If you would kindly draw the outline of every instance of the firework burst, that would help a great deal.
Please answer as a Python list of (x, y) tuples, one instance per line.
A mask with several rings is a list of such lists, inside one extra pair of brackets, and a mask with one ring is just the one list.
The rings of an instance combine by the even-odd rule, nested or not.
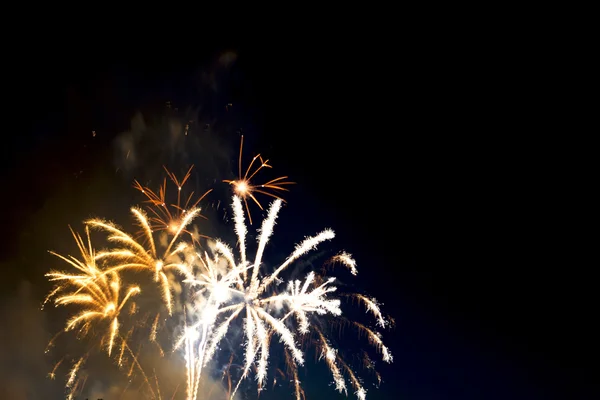
[(280, 196), (271, 192), (271, 190), (278, 192), (289, 190), (284, 186), (295, 184), (295, 182), (286, 181), (287, 176), (278, 177), (262, 184), (253, 184), (252, 180), (263, 168), (273, 168), (268, 163), (269, 160), (264, 160), (259, 153), (254, 157), (243, 175), (242, 173), (242, 162), (243, 134), (241, 138), (238, 165), (238, 179), (234, 180), (224, 180), (223, 182), (232, 185), (235, 195), (239, 196), (243, 201), (247, 212), (250, 225), (252, 225), (252, 220), (247, 198), (252, 199), (257, 206), (263, 211), (263, 207), (254, 194), (258, 193), (282, 200)]
[[(296, 398), (300, 399), (303, 393), (297, 376), (298, 367), (304, 364), (304, 356), (296, 337), (306, 335), (310, 332), (310, 317), (314, 315), (339, 317), (342, 313), (340, 299), (329, 297), (337, 290), (332, 284), (336, 278), (317, 279), (315, 272), (309, 272), (303, 281), (297, 280), (288, 282), (286, 290), (278, 292), (277, 288), (281, 282), (280, 275), (302, 256), (314, 249), (321, 243), (334, 238), (334, 231), (327, 229), (300, 242), (286, 260), (271, 272), (267, 273), (263, 260), (264, 251), (273, 233), (276, 219), (281, 207), (281, 199), (276, 199), (271, 206), (259, 232), (257, 250), (251, 263), (247, 258), (246, 239), (247, 232), (241, 198), (234, 195), (233, 204), (239, 256), (236, 260), (230, 247), (219, 241), (214, 245), (215, 255), (198, 257), (205, 272), (198, 278), (185, 280), (190, 284), (199, 286), (205, 300), (197, 310), (200, 319), (195, 325), (187, 327), (178, 344), (184, 343), (188, 370), (188, 399), (193, 400), (197, 398), (197, 383), (203, 367), (213, 358), (220, 342), (227, 334), (233, 322), (238, 319), (242, 319), (245, 342), (244, 362), (240, 379), (232, 393), (232, 398), (242, 382), (249, 374), (252, 367), (256, 366), (256, 377), (259, 387), (263, 387), (267, 379), (271, 339), (273, 335), (278, 336), (284, 345), (288, 367), (294, 377)], [(333, 377), (336, 388), (341, 392), (346, 392), (346, 385), (339, 366), (346, 371), (359, 399), (365, 399), (366, 392), (359, 380), (326, 338), (323, 330), (315, 326), (320, 348)], [(392, 362), (391, 354), (377, 333), (364, 325), (360, 325), (376, 348), (383, 353), (384, 362)], [(373, 314), (386, 324), (376, 302), (363, 296), (358, 296), (370, 309)], [(353, 273), (357, 273), (355, 263), (348, 254), (343, 253), (334, 259), (347, 265)], [(281, 314), (282, 309), (287, 310), (285, 314)]]
[(146, 214), (143, 210), (134, 207), (130, 211), (143, 231), (146, 245), (142, 244), (133, 237), (111, 222), (98, 219), (87, 220), (86, 225), (105, 231), (111, 235), (107, 239), (112, 242), (121, 244), (123, 247), (101, 252), (95, 256), (96, 260), (103, 259), (109, 259), (112, 265), (102, 273), (107, 274), (130, 269), (150, 271), (154, 276), (154, 280), (160, 285), (164, 302), (170, 315), (173, 310), (173, 303), (169, 279), (166, 273), (170, 271), (175, 271), (187, 277), (190, 273), (186, 264), (181, 262), (180, 256), (190, 244), (179, 240), (183, 230), (200, 214), (200, 209), (193, 209), (186, 213), (177, 230), (172, 236), (165, 250), (159, 253), (154, 239), (152, 230)]
[[(88, 228), (86, 227), (86, 240), (72, 230), (71, 231), (81, 254), (81, 259), (71, 256), (64, 256), (54, 252), (50, 253), (66, 262), (72, 267), (76, 269), (75, 273), (52, 271), (46, 274), (50, 281), (59, 282), (44, 302), (54, 299), (55, 306), (76, 306), (80, 309), (66, 323), (65, 332), (77, 330), (80, 335), (87, 335), (93, 327), (100, 332), (99, 341), (100, 347), (105, 347), (109, 357), (113, 352), (115, 342), (119, 335), (120, 324), (119, 319), (122, 309), (130, 298), (141, 292), (138, 286), (123, 287), (120, 276), (116, 271), (105, 273), (98, 267), (96, 253), (92, 246)], [(81, 357), (72, 368), (67, 385), (71, 390), (68, 397), (71, 399), (77, 389), (77, 373), (87, 357)], [(54, 379), (56, 370), (62, 361), (62, 359), (53, 369), (49, 376)], [(129, 348), (123, 338), (121, 345), (122, 349)]]
[[(181, 180), (173, 173), (163, 166), (167, 175), (164, 179), (162, 184), (156, 192), (149, 188), (140, 184), (137, 180), (134, 183), (134, 188), (141, 192), (147, 199), (145, 203), (147, 204), (146, 210), (150, 216), (147, 221), (153, 232), (164, 231), (170, 234), (177, 234), (185, 220), (186, 214), (190, 214), (191, 210), (196, 210), (198, 205), (213, 189), (208, 190), (198, 198), (194, 199), (194, 191), (190, 192), (186, 197), (182, 195), (183, 188), (190, 177), (193, 165), (188, 170)], [(167, 176), (177, 189), (177, 195), (175, 203), (170, 202), (167, 198)], [(191, 236), (193, 242), (198, 242), (201, 237), (208, 238), (196, 232), (188, 230), (188, 226), (186, 224), (179, 234), (185, 233)], [(148, 233), (143, 229), (139, 232), (143, 236)], [(195, 217), (207, 218), (198, 213)]]
[[(158, 324), (162, 306), (145, 314), (152, 323), (132, 324), (131, 330), (121, 334), (121, 311), (129, 307), (131, 320), (139, 307), (131, 299), (140, 293), (140, 286), (124, 284), (127, 270), (147, 272), (159, 287), (162, 301), (170, 317), (178, 310), (183, 310), (185, 324), (179, 337), (173, 343), (173, 349), (183, 349), (187, 400), (198, 400), (202, 371), (224, 350), (219, 347), (225, 338), (235, 340), (232, 330), (235, 325), (242, 327), (244, 352), (236, 371), (237, 384), (232, 382), (231, 366), (238, 352), (230, 352), (227, 373), (228, 397), (233, 398), (243, 382), (253, 374), (261, 391), (270, 379), (287, 378), (293, 383), (296, 400), (302, 399), (304, 394), (299, 378), (299, 368), (304, 365), (306, 349), (312, 346), (329, 369), (336, 390), (347, 395), (350, 387), (359, 400), (365, 400), (366, 392), (363, 382), (335, 344), (331, 334), (334, 327), (344, 324), (352, 325), (380, 355), (384, 362), (392, 362), (392, 356), (377, 329), (390, 327), (390, 319), (384, 316), (376, 299), (362, 294), (340, 294), (335, 284), (336, 278), (326, 275), (330, 266), (343, 265), (353, 276), (358, 274), (356, 263), (350, 254), (342, 252), (328, 260), (321, 271), (309, 271), (301, 279), (286, 280), (285, 275), (298, 260), (336, 236), (330, 228), (301, 241), (281, 264), (271, 269), (264, 260), (266, 248), (272, 236), (283, 199), (267, 190), (285, 191), (286, 177), (281, 177), (261, 185), (254, 185), (250, 182), (261, 169), (271, 167), (258, 154), (243, 175), (241, 170), (242, 136), (239, 164), (239, 180), (226, 181), (234, 187), (233, 204), (234, 230), (238, 240), (234, 247), (200, 234), (192, 224), (201, 216), (198, 204), (210, 191), (193, 201), (193, 194), (182, 196), (182, 188), (189, 179), (192, 167), (181, 180), (166, 169), (167, 175), (157, 193), (135, 181), (134, 185), (146, 198), (146, 208), (132, 207), (131, 213), (139, 230), (139, 235), (131, 235), (111, 221), (92, 219), (85, 222), (86, 239), (72, 231), (80, 253), (80, 258), (52, 253), (74, 268), (75, 272), (50, 271), (46, 277), (57, 284), (44, 303), (53, 299), (55, 306), (75, 306), (79, 309), (67, 321), (65, 331), (77, 331), (81, 336), (94, 332), (94, 343), (122, 366), (125, 352), (130, 356), (129, 378), (135, 368), (140, 371), (154, 399), (157, 395), (137, 358), (143, 342), (134, 341), (138, 350), (134, 353), (129, 346), (135, 326), (151, 326), (145, 338), (162, 349), (157, 340), (157, 331), (167, 324)], [(252, 223), (247, 198), (251, 199), (262, 209), (254, 193), (261, 193), (274, 198), (257, 233), (257, 246), (251, 255), (247, 249), (248, 233), (246, 218)], [(81, 370), (91, 352), (92, 347), (74, 363), (66, 381), (70, 399), (86, 385)], [(375, 327), (344, 317), (343, 312), (345, 298), (363, 306), (373, 318)], [(102, 251), (95, 251), (90, 239), (91, 228), (104, 232), (111, 247)], [(173, 285), (183, 282), (189, 290), (183, 292), (181, 309), (174, 307)], [(285, 368), (278, 368), (279, 359), (271, 356), (274, 337), (283, 345), (273, 350), (283, 352)], [(166, 196), (168, 179), (177, 189), (177, 199), (169, 202)], [(374, 372), (375, 363), (365, 351), (362, 357), (365, 368)], [(155, 371), (153, 378), (159, 398), (161, 393)], [(62, 359), (55, 366), (49, 376), (53, 380)]]

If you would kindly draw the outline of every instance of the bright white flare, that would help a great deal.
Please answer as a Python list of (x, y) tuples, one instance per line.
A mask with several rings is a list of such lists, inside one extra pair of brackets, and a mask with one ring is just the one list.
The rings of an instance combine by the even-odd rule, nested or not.
[(273, 296), (261, 301), (265, 303), (276, 301), (281, 299), (288, 303), (291, 309), (290, 314), (294, 314), (299, 322), (299, 326), (298, 330), (302, 333), (308, 333), (308, 322), (307, 313), (314, 312), (318, 314), (323, 314), (330, 313), (337, 316), (341, 315), (340, 303), (340, 299), (327, 299), (327, 293), (335, 292), (338, 289), (327, 285), (333, 282), (336, 278), (330, 278), (322, 284), (310, 292), (306, 292), (313, 282), (315, 277), (313, 270), (308, 275), (302, 287), (300, 287), (302, 282), (298, 280), (288, 283), (288, 289), (289, 293), (278, 296)]
[[(267, 294), (267, 290), (283, 271), (303, 255), (314, 249), (321, 243), (334, 237), (334, 231), (327, 229), (315, 236), (307, 238), (299, 244), (288, 258), (270, 274), (260, 274), (265, 271), (262, 260), (265, 249), (273, 233), (275, 222), (283, 201), (278, 199), (273, 202), (259, 231), (257, 249), (253, 262), (248, 263), (245, 241), (247, 232), (242, 204), (239, 197), (233, 196), (234, 219), (239, 248), (239, 261), (235, 260), (230, 247), (217, 240), (214, 249), (215, 255), (211, 257), (206, 253), (197, 259), (201, 272), (193, 279), (186, 279), (188, 283), (199, 287), (206, 300), (198, 310), (197, 323), (190, 328), (199, 333), (194, 340), (188, 329), (179, 344), (186, 342), (186, 357), (188, 368), (188, 400), (196, 400), (201, 368), (212, 359), (219, 343), (227, 333), (232, 322), (239, 316), (244, 317), (245, 357), (242, 379), (247, 377), (253, 364), (257, 364), (256, 378), (260, 386), (266, 382), (271, 334), (277, 334), (297, 365), (303, 365), (304, 357), (296, 342), (294, 332), (284, 323), (288, 316), (295, 315), (299, 322), (298, 331), (303, 334), (308, 331), (310, 313), (341, 315), (340, 300), (326, 297), (337, 289), (330, 286), (334, 279), (330, 279), (316, 287), (314, 271), (309, 273), (303, 283), (299, 281), (289, 282), (285, 293)], [(283, 304), (289, 312), (281, 319), (273, 314), (275, 310), (272, 303)], [(220, 272), (217, 265), (224, 261), (226, 269)]]

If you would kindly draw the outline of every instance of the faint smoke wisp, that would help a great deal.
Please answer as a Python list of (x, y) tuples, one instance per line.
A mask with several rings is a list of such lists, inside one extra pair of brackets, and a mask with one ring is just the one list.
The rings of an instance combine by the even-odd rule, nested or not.
[(27, 281), (21, 281), (15, 296), (2, 303), (0, 310), (0, 320), (2, 325), (0, 329), (0, 399), (23, 400), (51, 398), (60, 398), (63, 392), (61, 384), (55, 384), (46, 377), (52, 368), (50, 360), (45, 357), (44, 351), (50, 336), (46, 328), (45, 315), (40, 309), (40, 303), (34, 299), (31, 284)]
[[(202, 178), (213, 183), (217, 179), (230, 174), (230, 161), (236, 148), (230, 144), (238, 141), (239, 122), (235, 120), (236, 114), (231, 106), (231, 98), (227, 91), (227, 84), (231, 70), (237, 59), (236, 53), (229, 51), (220, 54), (210, 66), (200, 67), (196, 75), (200, 77), (195, 83), (195, 93), (190, 100), (189, 95), (179, 98), (164, 98), (164, 106), (158, 109), (146, 110), (142, 109), (132, 117), (129, 130), (118, 135), (114, 141), (114, 158), (116, 170), (123, 172), (125, 179), (151, 179), (162, 175), (158, 170), (164, 165), (170, 168), (179, 169), (194, 164), (197, 171), (201, 171)], [(191, 91), (189, 87), (181, 88), (181, 92)]]

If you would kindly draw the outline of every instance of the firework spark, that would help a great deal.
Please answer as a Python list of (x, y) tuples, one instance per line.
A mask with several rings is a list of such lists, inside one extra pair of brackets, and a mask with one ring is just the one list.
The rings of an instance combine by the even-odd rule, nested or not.
[[(282, 191), (289, 191), (283, 186), (295, 184), (295, 182), (286, 181), (287, 176), (278, 177), (262, 184), (253, 184), (252, 179), (256, 176), (258, 172), (264, 168), (273, 168), (268, 163), (269, 160), (264, 160), (259, 153), (254, 157), (243, 175), (242, 173), (242, 162), (243, 134), (241, 138), (238, 165), (238, 179), (234, 180), (224, 180), (223, 182), (227, 183), (233, 186), (234, 193), (242, 199), (246, 208), (250, 225), (252, 225), (252, 219), (247, 199), (249, 198), (253, 200), (262, 211), (262, 206), (253, 193), (260, 193), (277, 199), (284, 200), (278, 195), (270, 192), (269, 190)], [(255, 163), (258, 159), (260, 165), (256, 166)]]
[[(231, 248), (220, 242), (215, 243), (215, 256), (199, 257), (206, 272), (187, 282), (201, 287), (206, 300), (198, 310), (200, 322), (186, 329), (180, 343), (186, 342), (186, 359), (188, 363), (188, 399), (193, 400), (197, 398), (197, 383), (202, 369), (214, 356), (219, 343), (227, 334), (233, 321), (242, 315), (245, 340), (244, 363), (240, 379), (232, 393), (232, 398), (243, 379), (248, 376), (252, 366), (256, 364), (256, 379), (260, 388), (266, 383), (271, 335), (279, 336), (289, 357), (288, 363), (295, 377), (296, 398), (300, 399), (302, 392), (297, 376), (297, 370), (304, 362), (304, 356), (297, 342), (294, 329), (301, 335), (309, 333), (310, 315), (341, 316), (340, 300), (328, 296), (337, 290), (332, 284), (336, 278), (330, 278), (317, 282), (315, 272), (309, 272), (304, 281), (299, 280), (288, 282), (287, 291), (277, 292), (279, 276), (295, 261), (323, 242), (334, 238), (334, 231), (327, 229), (301, 242), (282, 264), (270, 273), (264, 273), (263, 257), (265, 249), (273, 232), (276, 219), (281, 206), (281, 199), (276, 199), (271, 206), (259, 232), (257, 249), (253, 262), (248, 263), (245, 239), (247, 233), (240, 197), (234, 195), (233, 202), (235, 229), (238, 237), (239, 261), (235, 260)], [(323, 355), (333, 375), (336, 388), (340, 391), (346, 391), (345, 382), (336, 361), (340, 359), (325, 337), (322, 331), (318, 330)], [(361, 325), (373, 344), (384, 353), (384, 360), (391, 362), (389, 351), (375, 332)], [(350, 378), (359, 399), (364, 399), (365, 391), (352, 374)], [(345, 264), (353, 266), (352, 272), (356, 272), (355, 262), (344, 252)], [(278, 310), (282, 305), (288, 312), (278, 317)], [(373, 301), (367, 303), (363, 297), (358, 298), (372, 307), (378, 305)], [(293, 324), (287, 319), (294, 315), (298, 324)], [(217, 267), (221, 260), (219, 256), (223, 258), (221, 273)], [(350, 369), (344, 362), (343, 368)], [(371, 310), (377, 316), (381, 315)]]
[[(45, 275), (52, 281), (59, 282), (45, 302), (52, 297), (56, 306), (76, 305), (80, 307), (79, 311), (68, 320), (64, 330), (66, 332), (78, 329), (81, 334), (87, 334), (92, 326), (101, 332), (100, 339), (101, 346), (105, 344), (107, 353), (111, 355), (116, 340), (119, 336), (119, 318), (121, 311), (131, 296), (137, 295), (140, 291), (139, 286), (131, 286), (124, 291), (118, 272), (105, 273), (98, 267), (96, 254), (91, 242), (89, 230), (86, 226), (86, 241), (78, 234), (71, 230), (73, 236), (81, 254), (81, 259), (71, 256), (63, 256), (54, 252), (50, 252), (69, 264), (77, 270), (76, 274), (58, 271), (52, 271)], [(70, 395), (72, 397), (78, 369), (86, 361), (84, 356), (73, 366), (66, 386), (73, 389)], [(51, 378), (54, 378), (56, 369), (60, 366), (60, 361), (51, 372)]]
[(59, 281), (58, 290), (53, 291), (55, 305), (70, 305), (75, 304), (80, 305), (84, 308), (68, 321), (64, 331), (68, 331), (78, 328), (82, 331), (87, 331), (92, 323), (99, 321), (109, 321), (108, 335), (109, 339), (107, 349), (109, 355), (111, 354), (115, 338), (119, 331), (119, 325), (118, 318), (122, 309), (130, 297), (138, 294), (141, 289), (137, 286), (133, 286), (127, 289), (123, 296), (120, 276), (115, 272), (106, 274), (101, 271), (96, 264), (95, 251), (92, 247), (88, 229), (86, 226), (87, 246), (81, 236), (72, 231), (82, 256), (83, 260), (79, 260), (72, 256), (65, 256), (52, 252), (50, 253), (65, 261), (81, 272), (75, 275), (63, 272), (53, 271), (46, 275), (50, 281)]
[(134, 207), (130, 210), (144, 233), (146, 245), (140, 243), (113, 223), (99, 219), (88, 220), (85, 224), (109, 233), (108, 240), (125, 246), (100, 253), (95, 256), (96, 260), (105, 258), (110, 259), (113, 265), (102, 273), (107, 274), (128, 269), (148, 270), (154, 274), (154, 280), (161, 286), (163, 299), (169, 313), (172, 314), (173, 309), (171, 289), (166, 271), (175, 271), (189, 278), (190, 273), (186, 264), (178, 257), (190, 244), (179, 240), (186, 227), (199, 215), (200, 209), (196, 208), (188, 211), (182, 219), (178, 228), (173, 234), (169, 243), (164, 251), (159, 255), (147, 215), (143, 210)]
[[(207, 193), (192, 202), (193, 194), (182, 198), (181, 189), (190, 177), (191, 167), (181, 180), (165, 168), (168, 177), (177, 188), (177, 200), (170, 203), (166, 200), (167, 178), (156, 193), (136, 181), (134, 186), (146, 196), (148, 205), (145, 210), (134, 207), (130, 209), (141, 234), (137, 237), (129, 234), (112, 222), (100, 219), (92, 219), (85, 222), (86, 240), (72, 231), (82, 259), (52, 253), (77, 269), (76, 273), (53, 271), (47, 274), (48, 279), (59, 283), (43, 304), (54, 298), (55, 306), (78, 305), (81, 309), (67, 321), (65, 331), (77, 330), (81, 333), (100, 332), (98, 344), (110, 355), (118, 354), (117, 364), (122, 368), (126, 350), (131, 357), (130, 377), (137, 366), (155, 399), (157, 395), (137, 358), (142, 342), (135, 354), (129, 346), (134, 326), (124, 336), (120, 332), (121, 312), (129, 301), (129, 320), (138, 315), (138, 305), (128, 300), (140, 292), (139, 286), (122, 284), (126, 270), (150, 272), (161, 291), (161, 296), (170, 317), (174, 313), (173, 280), (187, 284), (190, 290), (186, 292), (183, 306), (185, 326), (183, 332), (173, 345), (173, 349), (183, 348), (185, 363), (187, 400), (197, 400), (202, 372), (210, 361), (218, 357), (219, 345), (230, 333), (234, 324), (240, 324), (243, 330), (244, 352), (236, 385), (232, 384), (230, 370), (227, 369), (228, 395), (233, 398), (244, 380), (254, 373), (260, 391), (264, 389), (268, 380), (272, 338), (279, 337), (284, 354), (287, 376), (293, 384), (296, 400), (304, 399), (298, 371), (304, 363), (305, 345), (313, 346), (330, 371), (336, 391), (347, 394), (351, 387), (359, 400), (365, 400), (366, 389), (328, 333), (336, 323), (351, 324), (375, 349), (385, 362), (392, 362), (392, 356), (377, 330), (363, 323), (342, 317), (342, 298), (353, 299), (363, 306), (379, 328), (388, 328), (391, 324), (381, 312), (379, 303), (374, 298), (361, 294), (336, 295), (335, 278), (326, 276), (327, 266), (344, 265), (353, 276), (358, 274), (355, 260), (346, 252), (339, 253), (327, 262), (320, 273), (310, 271), (300, 279), (284, 282), (286, 271), (303, 256), (336, 236), (330, 228), (300, 242), (282, 263), (271, 269), (263, 262), (266, 247), (271, 239), (283, 199), (267, 190), (285, 191), (284, 185), (293, 184), (281, 177), (261, 185), (251, 185), (251, 181), (261, 169), (271, 167), (258, 154), (242, 176), (241, 164), (243, 137), (240, 145), (239, 180), (226, 182), (233, 185), (235, 193), (232, 204), (237, 242), (235, 246), (229, 246), (219, 240), (207, 240), (207, 247), (199, 238), (210, 239), (191, 231), (191, 225), (201, 214), (197, 206)], [(253, 192), (275, 197), (258, 232), (256, 252), (249, 255), (247, 249), (248, 230), (246, 219), (252, 224), (247, 198), (251, 199), (262, 209)], [(67, 384), (70, 398), (86, 384), (78, 374), (90, 354), (90, 350), (75, 362), (69, 374)], [(90, 236), (91, 227), (104, 232), (112, 248), (98, 252), (92, 247)], [(149, 332), (142, 337), (163, 352), (157, 337), (160, 311), (153, 313)], [(278, 377), (286, 377), (285, 373), (275, 365), (273, 385)], [(363, 360), (368, 369), (374, 370), (374, 362), (365, 354)], [(61, 359), (49, 375), (53, 380)], [(154, 372), (154, 380), (159, 398), (158, 378)], [(235, 355), (234, 351), (229, 358), (230, 367)], [(257, 159), (260, 165), (253, 171)], [(168, 324), (160, 323), (160, 330)]]
[[(147, 205), (146, 210), (150, 215), (148, 222), (151, 227), (152, 231), (165, 231), (171, 234), (177, 233), (183, 222), (186, 214), (192, 210), (197, 209), (198, 204), (213, 190), (211, 189), (207, 190), (204, 194), (194, 200), (194, 196), (195, 192), (193, 191), (185, 198), (185, 202), (182, 202), (182, 191), (191, 175), (191, 172), (194, 166), (192, 165), (182, 179), (178, 179), (176, 175), (163, 166), (167, 176), (177, 188), (177, 199), (175, 203), (170, 203), (167, 199), (167, 178), (165, 177), (157, 193), (149, 188), (140, 184), (136, 179), (134, 182), (134, 188), (141, 192), (147, 199), (146, 201)], [(202, 237), (207, 237), (188, 230), (185, 226), (181, 233), (189, 234), (193, 241), (197, 241)], [(197, 216), (201, 218), (207, 218), (199, 213)], [(144, 235), (143, 229), (140, 233)]]

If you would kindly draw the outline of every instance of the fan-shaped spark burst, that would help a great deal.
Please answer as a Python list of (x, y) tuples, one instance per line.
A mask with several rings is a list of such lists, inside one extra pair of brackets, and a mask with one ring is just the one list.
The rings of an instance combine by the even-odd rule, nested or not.
[[(81, 309), (68, 320), (64, 330), (67, 332), (78, 328), (81, 333), (87, 333), (93, 324), (95, 331), (103, 332), (100, 336), (101, 343), (106, 343), (106, 350), (110, 357), (114, 346), (115, 340), (119, 335), (119, 318), (121, 311), (131, 296), (138, 294), (141, 289), (137, 286), (132, 286), (123, 291), (120, 276), (116, 271), (106, 274), (97, 266), (95, 252), (90, 239), (89, 230), (86, 226), (86, 241), (72, 230), (71, 231), (81, 254), (81, 260), (69, 255), (65, 256), (52, 252), (51, 253), (69, 264), (77, 270), (75, 274), (57, 271), (52, 271), (46, 275), (50, 281), (58, 282), (57, 286), (51, 293), (47, 301), (52, 297), (56, 306), (78, 305)], [(72, 369), (67, 387), (72, 388), (77, 372), (85, 358), (81, 358)], [(51, 374), (54, 376), (58, 363)]]
[(148, 270), (154, 274), (154, 280), (161, 286), (163, 299), (169, 313), (172, 314), (172, 298), (169, 280), (165, 272), (171, 270), (179, 273), (189, 278), (191, 274), (189, 268), (179, 257), (190, 244), (179, 240), (186, 227), (199, 215), (200, 209), (193, 209), (186, 213), (182, 219), (178, 228), (173, 234), (169, 243), (165, 250), (159, 254), (146, 213), (142, 210), (134, 207), (131, 211), (144, 233), (146, 245), (141, 244), (114, 224), (110, 222), (98, 219), (87, 220), (86, 224), (109, 233), (109, 241), (121, 244), (123, 247), (96, 254), (96, 260), (103, 259), (108, 259), (112, 262), (111, 266), (102, 273), (107, 274), (128, 269)]
[[(309, 272), (305, 279), (288, 282), (287, 291), (277, 292), (275, 282), (279, 281), (279, 277), (293, 262), (325, 241), (333, 239), (334, 233), (329, 228), (315, 236), (307, 238), (299, 244), (286, 260), (270, 273), (266, 273), (262, 260), (267, 243), (272, 235), (277, 215), (281, 207), (281, 199), (276, 199), (271, 206), (259, 232), (257, 249), (253, 262), (246, 261), (246, 230), (240, 196), (234, 196), (233, 201), (235, 228), (238, 238), (240, 260), (236, 261), (229, 247), (219, 242), (214, 246), (216, 254), (212, 257), (205, 253), (203, 257), (198, 257), (205, 272), (187, 282), (200, 287), (207, 300), (198, 311), (200, 322), (187, 328), (179, 343), (186, 343), (186, 359), (188, 363), (188, 400), (196, 399), (197, 384), (202, 366), (207, 364), (214, 356), (220, 341), (226, 336), (232, 322), (242, 315), (245, 340), (245, 358), (240, 380), (233, 391), (234, 395), (243, 379), (247, 377), (252, 366), (256, 364), (256, 378), (260, 388), (266, 382), (269, 357), (270, 338), (274, 334), (279, 337), (290, 357), (289, 362), (295, 371), (304, 361), (304, 356), (297, 343), (293, 328), (303, 335), (309, 331), (310, 314), (341, 316), (340, 300), (328, 297), (337, 290), (332, 284), (336, 278), (330, 278), (317, 282), (315, 272)], [(345, 392), (345, 383), (336, 362), (338, 358), (336, 350), (328, 343), (322, 331), (318, 330), (323, 356), (332, 372), (337, 389)], [(224, 272), (216, 272), (220, 255), (226, 267)], [(277, 317), (277, 309), (282, 306), (288, 311), (281, 317)], [(289, 316), (295, 316), (297, 323), (295, 327), (290, 327)], [(302, 393), (301, 388), (296, 387), (297, 398)], [(347, 263), (354, 262), (347, 254)], [(357, 395), (364, 395), (357, 388)]]
[[(262, 184), (253, 184), (252, 179), (256, 176), (258, 172), (264, 168), (273, 168), (268, 163), (269, 160), (264, 160), (259, 153), (254, 157), (243, 175), (242, 173), (242, 163), (243, 137), (242, 134), (240, 146), (238, 165), (238, 179), (234, 180), (224, 180), (223, 182), (232, 185), (235, 195), (240, 197), (243, 201), (247, 212), (250, 225), (252, 225), (252, 219), (247, 199), (250, 198), (256, 203), (261, 210), (264, 209), (253, 193), (260, 193), (283, 201), (279, 195), (270, 192), (269, 190), (282, 191), (289, 191), (284, 186), (295, 184), (295, 182), (287, 181), (288, 176), (282, 176), (271, 180)], [(254, 166), (257, 159), (261, 165)], [(252, 171), (253, 166), (256, 168)]]
[[(164, 231), (174, 235), (178, 231), (184, 220), (185, 215), (192, 210), (196, 209), (198, 205), (212, 190), (211, 188), (195, 200), (194, 197), (194, 191), (182, 199), (182, 192), (194, 166), (192, 165), (182, 179), (178, 179), (176, 175), (163, 166), (167, 176), (177, 188), (177, 199), (175, 203), (170, 203), (167, 199), (167, 178), (165, 177), (162, 184), (159, 188), (158, 193), (147, 187), (140, 184), (136, 179), (133, 186), (147, 198), (146, 203), (149, 205), (145, 208), (149, 215), (148, 221), (152, 231)], [(184, 227), (182, 233), (189, 234), (193, 241), (197, 241), (202, 237), (206, 238), (208, 237), (191, 231)], [(205, 218), (202, 214), (196, 215), (201, 218)], [(145, 236), (143, 229), (140, 233)]]
[(108, 274), (103, 273), (96, 265), (95, 252), (91, 245), (88, 228), (86, 228), (88, 246), (87, 248), (81, 236), (72, 231), (82, 256), (83, 260), (79, 260), (72, 256), (63, 256), (53, 252), (50, 253), (65, 261), (82, 273), (75, 275), (63, 272), (54, 271), (46, 274), (50, 281), (59, 281), (58, 290), (53, 291), (55, 305), (80, 305), (84, 308), (67, 322), (65, 332), (79, 327), (83, 330), (89, 328), (89, 324), (98, 321), (109, 321), (108, 326), (109, 338), (107, 350), (109, 355), (112, 351), (114, 340), (118, 333), (119, 324), (118, 319), (120, 313), (125, 304), (130, 297), (139, 293), (141, 289), (137, 286), (129, 287), (123, 296), (121, 282), (118, 272), (114, 271)]

